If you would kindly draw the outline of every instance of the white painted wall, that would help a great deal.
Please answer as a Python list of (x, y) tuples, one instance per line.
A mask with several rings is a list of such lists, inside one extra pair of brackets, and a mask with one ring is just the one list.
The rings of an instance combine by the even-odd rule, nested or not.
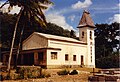
[[(86, 60), (86, 64), (88, 67), (92, 66), (90, 67), (95, 67), (95, 47), (94, 34), (94, 28), (86, 27), (82, 27), (84, 28), (79, 28), (79, 34), (80, 32), (79, 36), (81, 37), (79, 37), (81, 41), (88, 43), (87, 44), (87, 53)], [(90, 47), (92, 47), (92, 63), (91, 60), (91, 51)], [(90, 39), (90, 30), (92, 33), (92, 39)], [(82, 38), (82, 31), (84, 31), (84, 38)], [(91, 43), (92, 41), (92, 45)]]
[[(47, 53), (47, 65), (81, 65), (81, 55), (85, 56), (84, 57), (84, 65), (89, 66), (93, 65), (91, 66), (95, 67), (95, 51), (94, 42), (95, 44), (94, 39), (94, 29), (92, 29), (87, 27), (85, 28), (86, 27), (78, 29), (80, 30), (80, 40), (86, 42), (87, 44), (88, 45), (82, 44), (80, 44), (67, 42), (55, 40), (50, 40), (45, 38), (45, 37), (38, 35), (34, 34), (29, 38), (25, 41), (23, 43), (23, 50), (35, 49), (40, 48), (45, 48), (49, 47), (54, 48), (60, 48), (61, 50), (62, 51), (58, 50), (49, 50), (48, 48)], [(58, 59), (56, 60), (51, 60), (51, 52), (57, 52), (58, 54)], [(65, 54), (68, 54), (69, 56), (69, 60), (67, 61), (65, 61)], [(84, 31), (85, 33), (85, 34), (84, 38), (81, 38), (81, 31)], [(92, 33), (92, 36), (93, 40), (90, 40), (90, 36), (89, 35), (91, 29)], [(90, 47), (91, 46), (92, 46), (92, 63), (91, 60)], [(76, 59), (77, 57), (76, 61), (73, 61), (73, 55), (76, 55)], [(91, 42), (93, 43), (92, 45), (89, 43)]]
[[(57, 48), (61, 48), (61, 51), (58, 51), (58, 58), (57, 60), (51, 60), (51, 52), (57, 52), (57, 51), (51, 50), (47, 50), (47, 65), (81, 65), (81, 55), (85, 56), (84, 57), (84, 64), (86, 64), (85, 59), (87, 53), (86, 50), (87, 52), (86, 48), (87, 49), (86, 45), (80, 44), (71, 43), (58, 41), (53, 40), (49, 40), (48, 46), (50, 47)], [(68, 54), (69, 56), (69, 60), (67, 61), (65, 61), (65, 54)], [(73, 55), (76, 55), (76, 61), (73, 61)]]

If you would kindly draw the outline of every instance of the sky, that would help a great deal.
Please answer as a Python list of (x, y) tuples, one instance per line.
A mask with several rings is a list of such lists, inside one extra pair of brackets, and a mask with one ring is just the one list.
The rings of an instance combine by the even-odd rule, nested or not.
[[(107, 23), (109, 24), (115, 22), (119, 22), (120, 24), (120, 13), (119, 15), (120, 0), (51, 0), (54, 4), (55, 5), (50, 5), (48, 9), (44, 11), (46, 18), (47, 22), (55, 23), (56, 24), (64, 28), (64, 29), (73, 30), (77, 33), (78, 33), (78, 29), (75, 27), (77, 27), (81, 17), (84, 10), (88, 10), (89, 11), (92, 18), (95, 24)], [(12, 14), (16, 12), (19, 12), (20, 8), (16, 7), (14, 7), (14, 9), (9, 13), (13, 13)], [(4, 0), (0, 0), (0, 5), (2, 4)]]

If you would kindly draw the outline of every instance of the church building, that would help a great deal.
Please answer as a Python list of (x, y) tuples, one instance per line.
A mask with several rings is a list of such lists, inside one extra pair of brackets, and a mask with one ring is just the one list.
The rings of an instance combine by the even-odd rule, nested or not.
[[(47, 34), (35, 32), (30, 35), (27, 39), (23, 41), (22, 46), (22, 51), (20, 51), (19, 60), (18, 64), (21, 65), (35, 65), (47, 68), (54, 68), (71, 67), (95, 67), (95, 47), (94, 34), (94, 30), (95, 26), (90, 16), (90, 14), (88, 11), (84, 11), (81, 19), (79, 23), (77, 28), (79, 29), (79, 40), (71, 38), (59, 36)], [(8, 58), (9, 54), (4, 54), (3, 64), (4, 63), (8, 61), (7, 56)], [(15, 53), (13, 53), (12, 61), (12, 65), (14, 63), (15, 59)]]

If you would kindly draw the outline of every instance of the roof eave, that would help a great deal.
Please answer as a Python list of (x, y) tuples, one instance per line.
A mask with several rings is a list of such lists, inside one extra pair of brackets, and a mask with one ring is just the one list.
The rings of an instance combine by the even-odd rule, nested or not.
[(80, 25), (76, 28), (81, 28), (85, 27), (96, 28), (96, 26), (90, 25)]

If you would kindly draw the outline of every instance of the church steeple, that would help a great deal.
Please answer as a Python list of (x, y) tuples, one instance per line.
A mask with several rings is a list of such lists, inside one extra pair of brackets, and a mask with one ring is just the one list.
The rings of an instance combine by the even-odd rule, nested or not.
[(90, 13), (86, 10), (84, 10), (82, 17), (79, 23), (78, 28), (84, 27), (88, 26), (94, 28), (95, 26), (93, 21), (91, 17), (90, 18)]
[(90, 13), (88, 11), (84, 10), (83, 14), (78, 26), (79, 30), (79, 37), (80, 41), (82, 41), (88, 44), (87, 45), (86, 47), (87, 49), (86, 55), (87, 61), (86, 62), (87, 64), (92, 66), (95, 67), (95, 44), (94, 37), (95, 39), (94, 32), (95, 26), (91, 17), (90, 18)]

